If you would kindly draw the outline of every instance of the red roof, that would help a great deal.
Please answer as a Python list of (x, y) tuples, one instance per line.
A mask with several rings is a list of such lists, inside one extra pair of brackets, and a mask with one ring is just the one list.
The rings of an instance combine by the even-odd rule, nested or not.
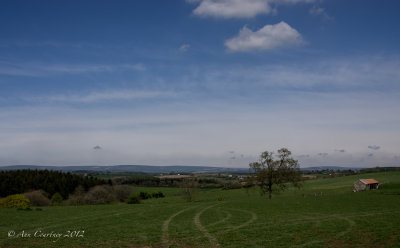
[(359, 180), (365, 184), (374, 184), (379, 183), (377, 180), (373, 179), (361, 179)]

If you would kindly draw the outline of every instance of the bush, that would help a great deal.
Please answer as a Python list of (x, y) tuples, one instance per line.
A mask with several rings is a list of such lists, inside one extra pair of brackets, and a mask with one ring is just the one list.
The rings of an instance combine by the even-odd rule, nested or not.
[(140, 198), (144, 200), (147, 199), (152, 198), (152, 195), (147, 192), (140, 192), (139, 197), (140, 195)]
[(152, 197), (155, 198), (163, 198), (166, 196), (161, 192), (154, 192), (156, 193), (152, 193)]
[(30, 202), (28, 198), (21, 194), (15, 194), (6, 197), (0, 200), (0, 207), (3, 208), (26, 208), (30, 206)]
[(84, 198), (86, 204), (105, 204), (110, 203), (116, 200), (115, 196), (112, 192), (112, 188), (111, 187), (107, 185), (102, 185), (104, 186), (96, 186), (90, 189), (86, 194)]
[(24, 193), (25, 197), (26, 197), (29, 199), (32, 206), (47, 206), (51, 204), (50, 200), (47, 197), (45, 192), (41, 190), (34, 190), (36, 191), (32, 191)]
[(141, 198), (137, 195), (131, 195), (128, 200), (127, 203), (130, 204), (140, 204), (141, 202)]
[(63, 199), (60, 193), (56, 192), (58, 193), (56, 193), (52, 196), (51, 201), (52, 205), (60, 205), (62, 203)]
[(238, 189), (242, 188), (243, 186), (239, 183), (228, 183), (224, 185), (223, 190)]
[(17, 207), (17, 211), (31, 211), (33, 210), (29, 207), (23, 208), (19, 207), (18, 209)]

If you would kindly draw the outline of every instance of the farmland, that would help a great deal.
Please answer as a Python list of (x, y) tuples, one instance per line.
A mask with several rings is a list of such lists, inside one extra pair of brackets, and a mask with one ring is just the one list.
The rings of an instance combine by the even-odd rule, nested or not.
[[(400, 172), (386, 172), (307, 181), (300, 190), (292, 189), (273, 196), (272, 200), (260, 196), (258, 190), (234, 189), (236, 190), (204, 189), (199, 190), (194, 202), (185, 202), (179, 195), (179, 189), (171, 187), (155, 188), (135, 188), (136, 191), (145, 190), (149, 192), (163, 191), (165, 198), (144, 200), (141, 204), (122, 204), (87, 206), (59, 206), (34, 208), (30, 211), (11, 209), (0, 209), (0, 247), (160, 247), (400, 247), (400, 241), (400, 178)], [(359, 178), (374, 178), (381, 182), (379, 190), (352, 193), (353, 182)]]

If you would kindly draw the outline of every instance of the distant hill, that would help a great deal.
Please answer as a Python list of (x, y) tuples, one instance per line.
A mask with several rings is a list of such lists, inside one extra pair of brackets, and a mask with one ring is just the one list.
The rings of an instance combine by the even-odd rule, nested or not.
[[(0, 167), (0, 171), (3, 170), (20, 170), (24, 169), (39, 170), (54, 170), (59, 171), (82, 172), (110, 172), (114, 173), (121, 172), (139, 173), (156, 174), (164, 174), (173, 172), (176, 173), (233, 173), (231, 174), (240, 173), (248, 173), (250, 169), (246, 168), (233, 168), (219, 167), (197, 166), (185, 166), (181, 165), (165, 166), (139, 165), (124, 165), (102, 166), (50, 166), (28, 165), (15, 165), (11, 166), (6, 166)], [(359, 170), (363, 168), (351, 167), (329, 166), (318, 166), (316, 167), (311, 167), (301, 168), (302, 171), (307, 171), (336, 170)]]
[(196, 166), (161, 166), (139, 165), (125, 165), (103, 166), (49, 166), (27, 165), (14, 165), (12, 166), (6, 166), (0, 167), (0, 170), (20, 170), (24, 169), (37, 170), (45, 170), (68, 171), (81, 171), (79, 172), (85, 171), (92, 172), (90, 171), (103, 172), (128, 172), (147, 173), (152, 174), (169, 173), (173, 172), (174, 173), (248, 173), (248, 168), (230, 168), (218, 167)]
[(317, 167), (311, 167), (301, 168), (301, 170), (306, 171), (310, 171), (315, 170), (313, 171), (330, 170), (340, 170), (338, 171), (347, 170), (359, 170), (363, 168), (352, 167), (348, 167), (332, 166), (319, 166)]

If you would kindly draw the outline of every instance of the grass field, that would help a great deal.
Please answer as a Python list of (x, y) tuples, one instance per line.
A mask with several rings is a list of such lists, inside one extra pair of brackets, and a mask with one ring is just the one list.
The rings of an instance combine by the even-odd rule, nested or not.
[[(307, 181), (301, 190), (292, 189), (275, 196), (270, 201), (254, 190), (201, 190), (198, 194), (195, 202), (186, 203), (177, 195), (178, 188), (160, 188), (168, 197), (157, 199), (144, 200), (143, 204), (133, 205), (123, 204), (115, 205), (46, 207), (39, 211), (19, 211), (15, 209), (0, 209), (0, 247), (110, 247), (400, 247), (400, 172), (389, 172)], [(379, 190), (352, 193), (353, 182), (359, 178), (374, 178), (382, 183)], [(63, 237), (34, 237), (36, 232), (42, 235), (60, 233)], [(144, 188), (148, 192), (161, 190), (159, 188)], [(225, 201), (217, 201), (221, 196)], [(144, 189), (137, 187), (137, 192)]]

